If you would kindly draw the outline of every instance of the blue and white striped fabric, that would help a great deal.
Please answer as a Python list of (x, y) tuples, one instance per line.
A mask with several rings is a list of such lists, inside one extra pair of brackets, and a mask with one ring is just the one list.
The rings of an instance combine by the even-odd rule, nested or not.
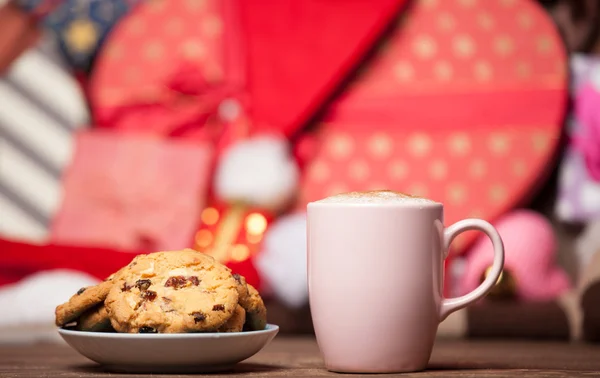
[(73, 132), (89, 124), (89, 116), (84, 97), (76, 81), (66, 70), (56, 54), (51, 41), (47, 37), (38, 47), (26, 52), (14, 62), (6, 76), (0, 78), (0, 236), (32, 242), (42, 242), (47, 239), (51, 222), (61, 202), (61, 175), (71, 160), (74, 147)]

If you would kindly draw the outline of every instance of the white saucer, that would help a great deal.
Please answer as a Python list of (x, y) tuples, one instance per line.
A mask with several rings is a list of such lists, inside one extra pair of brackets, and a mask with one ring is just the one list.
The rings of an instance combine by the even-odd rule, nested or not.
[(130, 372), (212, 372), (232, 369), (234, 365), (256, 354), (275, 337), (279, 329), (277, 325), (268, 324), (265, 330), (234, 333), (141, 334), (86, 332), (73, 330), (59, 329), (59, 333), (68, 344), (84, 356), (102, 365), (108, 370)]

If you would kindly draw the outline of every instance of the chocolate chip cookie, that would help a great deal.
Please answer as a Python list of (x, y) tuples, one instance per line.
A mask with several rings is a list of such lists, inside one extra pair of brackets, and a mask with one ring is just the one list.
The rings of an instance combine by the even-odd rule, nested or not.
[(243, 329), (246, 331), (261, 330), (265, 329), (267, 322), (267, 311), (263, 301), (258, 291), (250, 284), (246, 284), (248, 291), (247, 297), (240, 300), (240, 305), (246, 310), (246, 320)]
[(67, 302), (56, 307), (55, 312), (55, 322), (57, 326), (63, 326), (74, 321), (82, 314), (88, 310), (104, 301), (113, 285), (113, 279), (108, 279), (96, 285), (79, 289)]
[(239, 298), (237, 282), (233, 277), (229, 268), (215, 260), (212, 256), (189, 249), (179, 251), (158, 252), (146, 255), (139, 255), (114, 278), (114, 284), (107, 297), (105, 303), (112, 325), (117, 332), (142, 333), (168, 333), (216, 331), (230, 319), (236, 310)]
[(113, 328), (110, 321), (107, 310), (103, 303), (98, 305), (83, 313), (77, 320), (77, 324), (75, 329), (80, 331), (97, 332), (114, 332)]
[(248, 300), (249, 293), (246, 280), (245, 281), (245, 277), (239, 274), (235, 273), (233, 277), (236, 281), (236, 288), (238, 292), (238, 296), (239, 300), (240, 303), (244, 302)]
[(246, 317), (246, 313), (244, 309), (238, 304), (231, 318), (223, 325), (218, 329), (218, 332), (243, 332), (243, 327), (245, 323)]

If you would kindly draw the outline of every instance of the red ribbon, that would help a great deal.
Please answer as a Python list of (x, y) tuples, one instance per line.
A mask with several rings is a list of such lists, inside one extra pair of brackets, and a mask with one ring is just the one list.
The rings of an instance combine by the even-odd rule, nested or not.
[(345, 130), (356, 128), (363, 128), (365, 124), (370, 128), (384, 128), (428, 130), (435, 130), (485, 128), (495, 128), (499, 126), (512, 125), (517, 128), (525, 126), (538, 126), (547, 127), (558, 125), (563, 116), (561, 108), (557, 111), (557, 99), (565, 98), (563, 89), (541, 89), (503, 91), (448, 93), (401, 93), (391, 97), (349, 96), (335, 105), (324, 121), (339, 125)]

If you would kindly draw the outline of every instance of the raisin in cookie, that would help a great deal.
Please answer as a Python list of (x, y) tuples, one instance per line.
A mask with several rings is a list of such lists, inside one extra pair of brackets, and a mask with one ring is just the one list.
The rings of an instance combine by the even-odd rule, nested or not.
[(99, 332), (115, 332), (111, 324), (106, 307), (102, 304), (100, 304), (87, 311), (82, 314), (77, 320), (77, 324), (75, 328), (80, 331)]
[(70, 298), (68, 302), (62, 304), (56, 307), (55, 312), (55, 322), (57, 326), (63, 326), (77, 319), (81, 314), (104, 301), (113, 285), (112, 279), (108, 279), (94, 286), (81, 288), (79, 291)]
[(238, 303), (237, 281), (233, 277), (230, 269), (207, 254), (189, 249), (179, 251), (158, 252), (146, 255), (139, 255), (114, 278), (115, 282), (107, 297), (105, 302), (112, 325), (118, 332), (141, 333), (169, 333), (215, 331), (231, 318)]
[(223, 325), (218, 329), (218, 332), (241, 332), (245, 323), (246, 317), (246, 313), (244, 309), (238, 304), (231, 318)]
[(267, 322), (267, 311), (263, 301), (258, 291), (250, 284), (246, 284), (248, 291), (247, 297), (240, 300), (240, 305), (246, 310), (246, 320), (243, 328), (247, 331), (257, 330), (261, 330), (265, 329)]

